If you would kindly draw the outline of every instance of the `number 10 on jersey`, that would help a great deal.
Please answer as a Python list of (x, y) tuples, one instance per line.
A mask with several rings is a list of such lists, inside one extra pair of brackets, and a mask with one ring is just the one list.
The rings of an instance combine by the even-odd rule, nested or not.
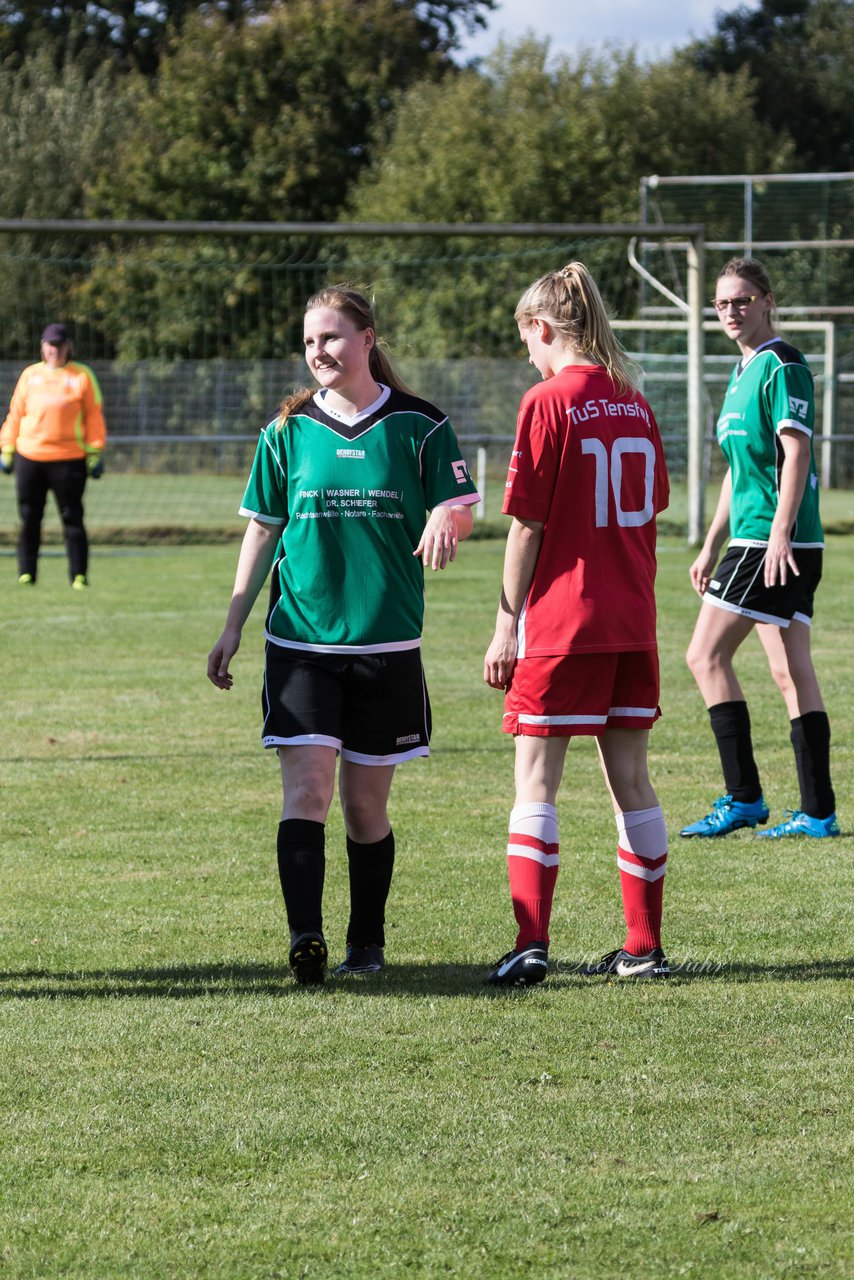
[[(609, 486), (613, 494), (617, 523), (620, 527), (637, 527), (648, 523), (654, 516), (654, 485), (656, 454), (654, 446), (651, 441), (635, 437), (619, 437), (613, 441), (609, 451), (608, 445), (596, 436), (581, 439), (581, 453), (592, 455), (595, 462), (595, 509), (596, 527), (607, 527), (609, 520), (609, 507), (608, 494)], [(640, 509), (625, 511), (622, 504), (623, 457), (627, 454), (641, 454), (644, 460), (644, 501)]]

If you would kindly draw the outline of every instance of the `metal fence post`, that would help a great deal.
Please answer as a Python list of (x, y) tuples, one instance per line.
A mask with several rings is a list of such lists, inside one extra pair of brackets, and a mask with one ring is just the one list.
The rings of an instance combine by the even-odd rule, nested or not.
[(832, 321), (828, 321), (825, 328), (825, 340), (823, 390), (822, 424), (821, 484), (824, 489), (831, 488), (833, 476), (833, 438), (836, 428), (836, 393), (837, 387), (836, 372), (836, 324)]
[(705, 266), (704, 256), (705, 252), (703, 234), (697, 234), (692, 237), (688, 250), (688, 452), (687, 461), (688, 501), (688, 541), (693, 547), (702, 541), (705, 531), (705, 490), (706, 482), (703, 443), (704, 432), (703, 391), (704, 358), (703, 297)]
[(487, 481), (486, 477), (487, 457), (487, 450), (482, 444), (477, 450), (477, 474), (476, 485), (481, 501), (477, 504), (475, 514), (477, 519), (484, 519), (486, 515), (486, 489)]

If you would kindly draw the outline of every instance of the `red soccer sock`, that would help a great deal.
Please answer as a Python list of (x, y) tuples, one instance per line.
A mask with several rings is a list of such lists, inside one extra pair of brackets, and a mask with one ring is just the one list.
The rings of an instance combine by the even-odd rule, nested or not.
[(624, 948), (632, 954), (641, 955), (661, 946), (661, 931), (663, 888), (667, 857), (667, 835), (663, 815), (659, 805), (649, 809), (617, 814), (619, 836), (617, 856), (627, 934)]
[(549, 804), (533, 802), (517, 805), (511, 811), (507, 855), (511, 897), (518, 931), (515, 947), (518, 951), (535, 942), (549, 943), (549, 926), (555, 886), (559, 867), (559, 846), (556, 808)]

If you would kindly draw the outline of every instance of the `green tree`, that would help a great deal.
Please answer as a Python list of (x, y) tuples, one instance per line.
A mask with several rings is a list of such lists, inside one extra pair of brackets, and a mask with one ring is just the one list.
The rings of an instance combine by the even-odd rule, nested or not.
[[(424, 77), (434, 81), (454, 73), (435, 24), (437, 12), (475, 13), (475, 4), (434, 5), (433, 22), (416, 5), (395, 0), (291, 0), (267, 16), (235, 28), (222, 16), (194, 15), (171, 43), (155, 82), (134, 81), (137, 110), (112, 163), (95, 185), (88, 207), (91, 215), (112, 218), (335, 221), (377, 138), (383, 137), (400, 92)], [(123, 354), (145, 351), (200, 352), (213, 321), (210, 298), (195, 291), (185, 263), (194, 251), (204, 262), (204, 277), (228, 282), (215, 295), (216, 322), (226, 351), (258, 352), (261, 307), (267, 309), (261, 350), (297, 343), (292, 317), (299, 317), (303, 276), (278, 274), (275, 297), (262, 296), (262, 266), (295, 246), (212, 242), (202, 247), (148, 241), (137, 246), (112, 246), (93, 274), (87, 296), (103, 308)], [(301, 246), (304, 255), (317, 257), (317, 246)], [(248, 307), (256, 318), (236, 323)], [(243, 269), (254, 256), (258, 270)]]
[(436, 36), (424, 38), (424, 21), (398, 0), (291, 0), (268, 16), (236, 29), (221, 17), (192, 17), (164, 57), (157, 80), (140, 99), (136, 121), (126, 134), (112, 174), (101, 183), (92, 208), (107, 216), (142, 216), (162, 218), (325, 219), (335, 218), (400, 92), (423, 77), (435, 80), (449, 70)]
[[(218, 16), (233, 27), (288, 6), (291, 0), (183, 0), (55, 0), (47, 5), (29, 0), (0, 0), (0, 61), (12, 57), (17, 62), (37, 50), (49, 49), (58, 66), (69, 56), (84, 57), (93, 69), (107, 58), (124, 70), (136, 69), (149, 77), (155, 73), (170, 34), (179, 34), (192, 15)], [(456, 45), (460, 32), (485, 23), (485, 13), (493, 8), (496, 0), (396, 0), (395, 7), (408, 13), (415, 26), (417, 38), (425, 49), (447, 51)]]
[[(90, 74), (79, 62), (69, 59), (58, 73), (48, 50), (42, 50), (14, 70), (6, 64), (0, 70), (0, 218), (76, 218), (85, 214), (88, 190), (100, 171), (111, 162), (127, 115), (124, 88), (108, 65)], [(85, 245), (71, 245), (67, 238), (4, 233), (0, 237), (0, 293), (5, 301), (0, 311), (0, 350), (6, 358), (26, 358), (36, 355), (38, 335), (46, 320), (68, 317), (69, 292), (85, 271), (83, 263), (69, 261), (76, 255), (85, 257)]]
[(790, 155), (789, 143), (757, 125), (748, 74), (712, 77), (675, 61), (643, 65), (629, 51), (550, 60), (546, 43), (530, 40), (499, 49), (481, 72), (471, 70), (450, 81), (416, 86), (400, 104), (391, 138), (357, 185), (351, 204), (353, 214), (368, 221), (381, 215), (404, 220), (523, 221), (616, 221), (637, 219), (639, 177), (649, 173), (745, 171), (760, 165), (775, 171)]
[[(780, 167), (787, 157), (787, 145), (755, 122), (749, 75), (712, 77), (681, 63), (640, 64), (631, 53), (615, 52), (549, 61), (547, 44), (529, 40), (498, 51), (481, 72), (473, 70), (445, 83), (417, 85), (400, 104), (390, 141), (358, 184), (351, 205), (352, 216), (362, 220), (497, 222), (621, 222), (638, 220), (638, 186), (641, 175)], [(409, 253), (426, 258), (460, 258), (452, 273), (436, 274), (427, 293), (408, 283), (416, 266), (388, 266), (379, 285), (385, 306), (410, 319), (406, 329), (409, 346), (417, 352), (495, 354), (493, 334), (505, 332), (507, 351), (516, 346), (511, 307), (522, 285), (570, 254), (581, 254), (602, 283), (610, 305), (625, 315), (636, 305), (636, 279), (626, 265), (625, 245), (591, 240), (584, 245), (552, 246), (549, 251), (508, 242), (494, 244), (474, 264), (457, 242), (412, 244)], [(461, 297), (467, 304), (465, 323), (459, 324)]]
[(100, 170), (109, 164), (125, 124), (123, 90), (110, 66), (103, 66), (92, 76), (79, 63), (69, 59), (58, 74), (47, 50), (43, 50), (26, 60), (19, 70), (0, 65), (0, 200), (1, 217), (57, 218), (83, 215), (89, 186)]
[(854, 72), (854, 3), (850, 0), (762, 0), (757, 9), (743, 5), (731, 13), (718, 13), (714, 34), (689, 46), (683, 55), (700, 70), (711, 74), (748, 72), (756, 88), (755, 99), (757, 117), (781, 135), (788, 134), (795, 141), (797, 169), (825, 171), (846, 171), (854, 169), (854, 137), (851, 126), (851, 79)]

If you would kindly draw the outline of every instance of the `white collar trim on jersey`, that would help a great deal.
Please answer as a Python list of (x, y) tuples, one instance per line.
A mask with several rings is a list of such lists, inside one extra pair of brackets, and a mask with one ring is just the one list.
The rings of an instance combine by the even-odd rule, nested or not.
[(313, 402), (329, 416), (349, 426), (354, 425), (377, 412), (390, 396), (390, 388), (380, 383), (381, 393), (374, 402), (353, 416), (349, 416), (336, 411), (326, 401), (328, 388), (321, 388), (313, 397)]
[(767, 347), (771, 345), (778, 340), (779, 336), (775, 334), (771, 338), (754, 349), (750, 356), (746, 360), (743, 356), (739, 362), (740, 369), (743, 372), (752, 360)]

